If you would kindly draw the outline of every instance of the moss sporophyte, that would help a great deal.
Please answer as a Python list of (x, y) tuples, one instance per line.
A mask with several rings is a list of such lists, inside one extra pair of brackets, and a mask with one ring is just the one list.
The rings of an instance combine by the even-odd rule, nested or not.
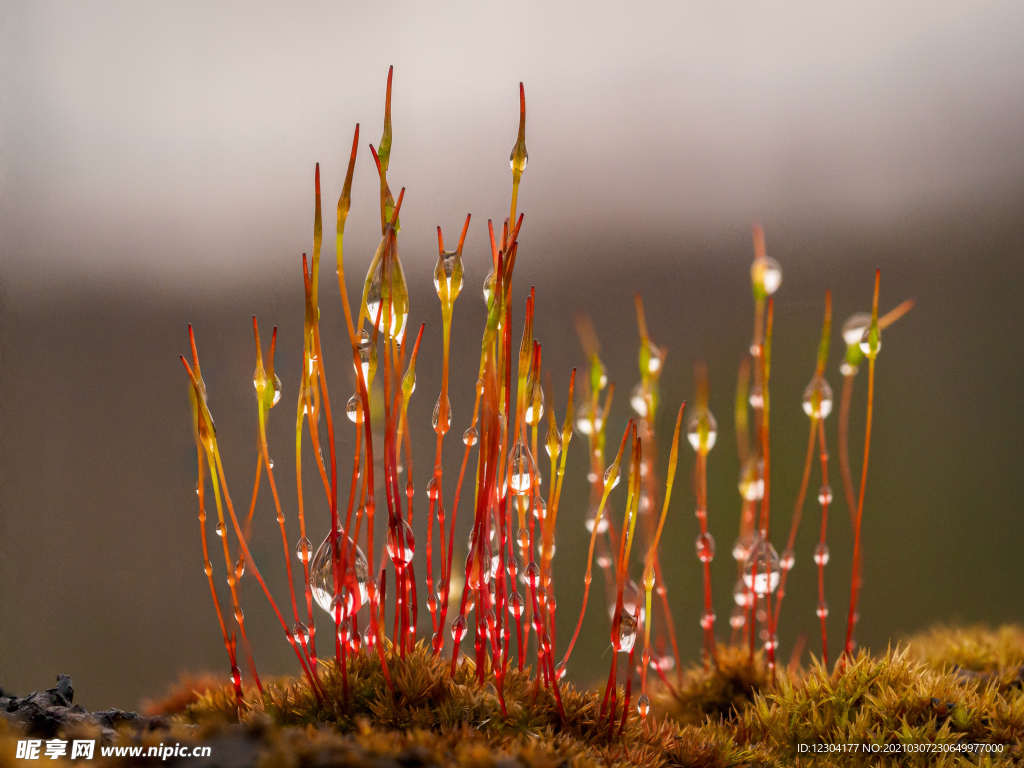
[[(389, 70), (383, 136), (372, 152), (379, 177), (381, 240), (369, 263), (361, 294), (353, 308), (345, 284), (343, 246), (359, 140), (358, 125), (337, 210), (337, 277), (356, 386), (344, 409), (356, 440), (347, 484), (339, 478), (338, 433), (325, 371), (319, 308), (322, 232), (320, 173), (316, 170), (313, 246), (301, 259), (305, 306), (295, 425), (295, 516), (279, 494), (267, 439), (267, 420), (288, 392), (275, 368), (276, 328), (264, 349), (255, 317), (255, 387), (259, 435), (255, 479), (248, 515), (235, 510), (191, 328), (191, 361), (181, 358), (187, 372), (197, 455), (200, 534), (205, 571), (229, 662), (230, 685), (210, 690), (190, 711), (194, 719), (214, 712), (243, 719), (265, 712), (281, 723), (330, 722), (351, 731), (370, 713), (381, 727), (431, 726), (440, 734), (467, 722), (506, 736), (541, 730), (608, 759), (683, 764), (681, 755), (700, 753), (700, 738), (718, 739), (707, 765), (758, 762), (793, 734), (780, 730), (778, 705), (810, 709), (807, 738), (820, 737), (827, 717), (847, 718), (850, 730), (868, 729), (883, 710), (863, 697), (916, 669), (904, 651), (877, 658), (854, 653), (862, 556), (861, 523), (873, 510), (866, 494), (880, 333), (911, 308), (910, 302), (879, 316), (880, 275), (876, 271), (871, 313), (853, 315), (842, 328), (846, 349), (838, 426), (839, 467), (854, 538), (847, 627), (842, 647), (830, 654), (824, 586), (831, 488), (826, 426), (834, 400), (827, 373), (832, 321), (832, 293), (825, 292), (823, 330), (802, 406), (810, 420), (804, 466), (782, 555), (772, 543), (771, 366), (776, 294), (782, 284), (782, 267), (766, 253), (764, 230), (754, 227), (752, 342), (740, 360), (734, 417), (740, 465), (738, 535), (731, 551), (738, 564), (727, 645), (716, 634), (710, 565), (717, 551), (707, 519), (729, 517), (730, 510), (709, 509), (708, 462), (720, 434), (710, 404), (711, 382), (706, 365), (697, 364), (695, 402), (671, 405), (676, 417), (666, 466), (660, 479), (655, 430), (668, 349), (652, 342), (641, 298), (636, 296), (640, 379), (627, 399), (634, 413), (608, 462), (606, 433), (614, 392), (593, 326), (584, 315), (575, 320), (589, 367), (564, 375), (534, 337), (535, 290), (527, 293), (523, 332), (513, 347), (513, 283), (524, 216), (517, 209), (519, 187), (527, 165), (525, 92), (520, 85), (519, 128), (510, 158), (513, 181), (509, 216), (498, 227), (487, 221), (491, 260), (483, 291), (487, 309), (470, 423), (463, 428), (459, 476), (446, 485), (442, 462), (452, 419), (449, 367), (454, 309), (464, 286), (463, 248), (471, 220), (468, 214), (453, 250), (438, 226), (438, 260), (432, 276), (440, 306), (443, 353), (440, 388), (431, 420), (435, 449), (422, 491), (415, 487), (409, 402), (416, 389), (416, 362), (425, 325), (410, 326), (410, 293), (398, 250), (404, 189), (394, 196), (388, 180), (392, 146), (392, 74)], [(677, 469), (681, 432), (695, 452), (694, 491), (699, 530), (694, 548), (703, 572), (703, 655), (697, 667), (684, 668), (659, 555)], [(818, 588), (816, 605), (788, 605), (787, 614), (814, 611), (821, 626), (820, 655), (805, 672), (798, 651), (790, 665), (779, 665), (777, 629), (816, 452), (820, 466), (820, 534), (813, 552)], [(257, 580), (295, 654), (303, 680), (269, 685), (260, 680), (236, 586), (243, 575)], [(604, 693), (579, 691), (563, 679), (587, 609), (595, 561), (605, 578), (611, 667)], [(559, 524), (586, 527), (588, 548), (581, 609), (572, 638), (558, 642), (553, 564)], [(274, 501), (290, 593), (282, 599), (270, 591), (250, 550), (253, 516), (264, 472)], [(854, 487), (847, 446), (854, 376), (865, 357), (868, 362), (867, 417), (859, 486)], [(302, 468), (306, 433), (330, 512), (330, 529), (322, 538), (308, 526)], [(576, 435), (587, 453), (588, 499), (562, 499), (567, 455)], [(463, 496), (473, 523), (464, 564), (455, 567), (456, 521)], [(211, 540), (223, 553), (231, 608), (224, 609), (210, 552)], [(412, 510), (422, 502), (427, 519), (424, 556), (418, 561)], [(936, 670), (908, 686), (932, 691), (952, 684)], [(896, 728), (937, 722), (911, 707)], [(564, 418), (558, 419), (554, 379), (567, 378)], [(207, 529), (208, 487), (212, 488), (219, 543)], [(421, 604), (429, 612), (430, 636), (417, 636)], [(995, 728), (976, 723), (952, 708), (956, 727)], [(974, 696), (1005, 695), (992, 685)], [(417, 581), (416, 562), (425, 563), (425, 581)]]

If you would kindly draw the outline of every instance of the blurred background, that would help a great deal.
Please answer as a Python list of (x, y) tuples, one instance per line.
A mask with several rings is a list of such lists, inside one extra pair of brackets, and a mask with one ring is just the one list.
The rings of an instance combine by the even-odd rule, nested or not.
[[(938, 621), (1005, 623), (1021, 616), (1024, 476), (1024, 312), (1024, 6), (1009, 0), (866, 2), (847, 7), (811, 2), (684, 4), (416, 4), (124, 3), (4, 2), (0, 17), (0, 685), (23, 695), (70, 673), (80, 704), (131, 708), (164, 690), (181, 671), (228, 671), (205, 580), (197, 524), (195, 455), (181, 354), (193, 322), (234, 499), (243, 507), (252, 487), (257, 435), (250, 316), (280, 328), (278, 363), (285, 403), (270, 418), (270, 441), (292, 541), (296, 539), (292, 416), (301, 361), (301, 254), (311, 249), (314, 162), (320, 161), (329, 233), (356, 122), (363, 126), (345, 252), (350, 293), (358, 290), (379, 236), (376, 176), (366, 144), (380, 140), (387, 66), (395, 65), (392, 188), (406, 187), (400, 248), (412, 293), (411, 327), (427, 322), (410, 415), (420, 511), (433, 449), (430, 415), (440, 386), (440, 312), (432, 284), (437, 224), (454, 241), (467, 212), (474, 214), (465, 249), (466, 287), (455, 308), (452, 399), (454, 418), (444, 465), (455, 473), (470, 415), (484, 310), (480, 287), (490, 266), (485, 221), (507, 217), (519, 81), (526, 83), (529, 161), (518, 202), (525, 217), (516, 271), (515, 328), (530, 285), (537, 286), (537, 329), (562, 419), (570, 369), (586, 363), (571, 322), (576, 311), (590, 314), (618, 392), (608, 437), (616, 441), (630, 415), (626, 394), (638, 379), (634, 291), (643, 292), (653, 341), (667, 348), (660, 435), (667, 439), (680, 400), (693, 397), (693, 363), (707, 360), (720, 435), (709, 461), (709, 526), (719, 545), (713, 569), (718, 636), (727, 638), (739, 507), (732, 406), (738, 362), (751, 341), (751, 222), (764, 222), (769, 254), (782, 263), (772, 368), (774, 541), (781, 551), (797, 490), (808, 423), (799, 401), (813, 370), (825, 288), (833, 289), (837, 324), (827, 376), (838, 395), (842, 319), (870, 308), (873, 271), (880, 267), (883, 312), (911, 296), (917, 308), (885, 334), (864, 520), (864, 579), (858, 640), (874, 650)], [(661, 550), (685, 665), (700, 659), (700, 566), (694, 553), (693, 453), (686, 447)], [(561, 655), (578, 611), (585, 562), (586, 454), (579, 439), (572, 443), (555, 558)], [(779, 633), (783, 659), (805, 631), (816, 654), (816, 467)], [(336, 413), (352, 392), (330, 236), (324, 247), (322, 309), (329, 381)], [(853, 538), (837, 480), (827, 581), (834, 657), (845, 623)], [(241, 589), (258, 664), (265, 675), (299, 671), (264, 599), (248, 576)], [(569, 676), (584, 683), (603, 677), (611, 657), (599, 578)], [(279, 536), (264, 484), (253, 549), (279, 600), (287, 603)], [(308, 477), (306, 500), (315, 546), (329, 526), (318, 480)], [(867, 385), (860, 375), (853, 405), (851, 456), (859, 472)], [(344, 457), (355, 439), (346, 421), (337, 442)], [(835, 415), (827, 424), (835, 458)]]

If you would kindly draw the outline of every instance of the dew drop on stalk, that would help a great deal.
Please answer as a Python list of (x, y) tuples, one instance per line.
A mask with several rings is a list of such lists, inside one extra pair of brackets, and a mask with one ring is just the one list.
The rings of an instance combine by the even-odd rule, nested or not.
[(755, 258), (751, 268), (751, 280), (766, 296), (770, 296), (776, 292), (782, 282), (782, 270), (780, 264), (773, 258), (766, 256)]
[(585, 437), (601, 431), (603, 424), (603, 420), (599, 413), (592, 413), (592, 404), (588, 402), (583, 402), (577, 409), (575, 421), (576, 430)]
[(618, 468), (615, 464), (611, 464), (605, 471), (603, 478), (603, 482), (606, 490), (614, 489), (619, 483), (621, 479), (621, 475)]
[(830, 486), (826, 484), (821, 486), (818, 493), (818, 502), (823, 506), (831, 503), (833, 498), (832, 490)]
[(430, 500), (434, 501), (438, 498), (439, 494), (438, 485), (436, 481), (436, 477), (432, 477), (428, 482), (427, 487), (427, 495)]
[(226, 528), (225, 524), (221, 522), (217, 525), (215, 529), (218, 536), (224, 537), (226, 532)]
[(816, 547), (814, 553), (814, 561), (816, 565), (823, 566), (829, 562), (830, 556), (829, 548), (826, 543), (820, 542)]
[(562, 448), (561, 440), (561, 436), (557, 428), (553, 429), (549, 429), (545, 441), (545, 448), (549, 458), (555, 458), (559, 456)]
[(432, 635), (431, 644), (432, 649), (435, 653), (439, 653), (443, 650), (444, 644), (444, 640), (443, 636), (440, 632), (436, 632)]
[(451, 423), (451, 409), (450, 402), (446, 397), (445, 402), (445, 418), (442, 424), (440, 415), (442, 403), (440, 394), (432, 414), (432, 426), (435, 432), (440, 432), (440, 434), (446, 434), (450, 427)]
[(743, 578), (746, 585), (753, 590), (756, 595), (763, 596), (776, 590), (780, 579), (780, 564), (778, 555), (772, 544), (759, 537), (757, 542), (748, 556), (744, 565)]
[(346, 406), (346, 414), (349, 420), (356, 424), (360, 424), (363, 422), (362, 413), (362, 404), (361, 399), (357, 394), (353, 394), (349, 399)]
[(461, 642), (467, 631), (467, 624), (464, 616), (460, 615), (453, 621), (451, 628), (452, 637), (454, 642), (457, 643)]
[(760, 384), (755, 383), (751, 385), (749, 392), (748, 399), (750, 406), (756, 410), (763, 409), (764, 405), (763, 389)]
[(358, 355), (364, 383), (368, 384), (370, 356), (372, 342), (369, 334), (364, 328), (360, 332), (358, 348)]
[(517, 530), (516, 539), (520, 551), (525, 551), (529, 545), (529, 535), (526, 529), (521, 528)]
[(525, 605), (522, 595), (517, 591), (513, 591), (509, 598), (508, 605), (508, 609), (512, 616), (517, 618), (521, 617), (524, 611)]
[(240, 554), (236, 562), (235, 567), (235, 576), (236, 580), (241, 579), (244, 574), (245, 570), (245, 564), (244, 555)]
[(567, 670), (565, 663), (559, 663), (555, 668), (556, 678), (560, 680), (565, 676)]
[(871, 317), (870, 313), (859, 312), (852, 315), (847, 319), (842, 328), (842, 336), (847, 346), (853, 346), (859, 344), (866, 330), (870, 327), (871, 321)]
[(810, 417), (816, 419), (822, 419), (828, 416), (831, 412), (833, 404), (833, 394), (830, 386), (822, 376), (815, 375), (804, 390), (803, 397), (803, 410)]
[[(538, 425), (545, 411), (545, 400), (542, 387), (537, 383), (533, 381), (528, 381), (526, 388), (526, 407), (524, 413), (524, 419), (527, 424), (531, 426)], [(534, 413), (534, 408), (535, 398), (539, 399), (539, 407)]]
[(715, 553), (715, 542), (713, 536), (708, 532), (699, 534), (696, 540), (696, 553), (699, 560), (703, 563), (708, 563), (712, 561)]
[(526, 583), (532, 588), (536, 589), (539, 584), (540, 576), (540, 569), (536, 562), (530, 562), (527, 566), (524, 572)]
[[(353, 615), (368, 599), (368, 568), (365, 556), (360, 548), (349, 537), (342, 533), (336, 545), (332, 546), (331, 534), (327, 535), (313, 557), (310, 567), (310, 585), (312, 594), (319, 607), (333, 617), (336, 607), (341, 607), (341, 618)], [(335, 595), (334, 564), (335, 554), (339, 560), (344, 557), (347, 571), (342, 580), (342, 596)]]
[(752, 502), (759, 501), (764, 495), (763, 461), (754, 455), (746, 461), (741, 469), (738, 485), (739, 492), (745, 501)]
[(629, 653), (634, 646), (637, 635), (637, 622), (633, 615), (624, 609), (620, 615), (618, 642), (617, 652)]
[(770, 634), (770, 635), (766, 633), (764, 640), (764, 646), (766, 651), (771, 652), (778, 648), (778, 639), (776, 634)]
[(713, 610), (711, 611), (706, 611), (701, 615), (700, 624), (704, 630), (709, 630), (713, 628), (716, 616)]
[(268, 465), (270, 469), (274, 469), (274, 461), (271, 457), (268, 460)]
[(491, 269), (485, 278), (483, 285), (483, 295), (486, 305), (490, 306), (493, 297), (494, 289), (495, 275), (493, 269)]
[(471, 426), (464, 431), (463, 438), (464, 445), (471, 446), (476, 444), (478, 440), (478, 433), (476, 428)]
[(730, 626), (734, 629), (741, 629), (746, 623), (745, 608), (737, 604), (732, 610), (730, 617)]
[(204, 572), (208, 577), (212, 575), (212, 564), (207, 558), (204, 563)]
[(633, 389), (630, 396), (630, 403), (633, 409), (640, 418), (646, 418), (648, 411), (647, 391), (642, 382), (639, 382)]
[(387, 545), (388, 553), (395, 565), (408, 565), (412, 560), (415, 546), (413, 532), (411, 528), (404, 518), (398, 517), (395, 521), (389, 524), (387, 536)]
[(547, 507), (546, 503), (542, 497), (538, 495), (534, 501), (533, 512), (535, 519), (542, 522), (546, 519), (547, 511)]
[(244, 622), (244, 613), (240, 606), (235, 609), (234, 615), (237, 623), (240, 625)]
[(694, 450), (700, 452), (710, 451), (715, 445), (717, 438), (717, 423), (710, 411), (705, 408), (697, 411), (691, 419), (687, 429), (687, 438)]
[(517, 495), (523, 495), (529, 492), (532, 486), (537, 472), (533, 457), (528, 447), (520, 441), (513, 450), (509, 459), (508, 473), (510, 489)]
[(648, 372), (655, 376), (660, 370), (662, 366), (665, 352), (660, 349), (648, 340), (647, 345), (649, 354), (648, 365)]
[(275, 406), (280, 401), (282, 393), (282, 384), (275, 372), (273, 384), (273, 397), (271, 407)]
[(817, 616), (822, 619), (826, 618), (828, 616), (829, 610), (827, 603), (823, 600), (819, 600), (817, 604), (816, 611)]
[(795, 563), (795, 554), (792, 548), (787, 547), (782, 554), (779, 562), (780, 568), (784, 571), (788, 571), (792, 569)]
[[(595, 559), (597, 565), (603, 569), (609, 568), (611, 564), (611, 559), (609, 555), (600, 552)], [(599, 528), (599, 532), (607, 529), (606, 523), (603, 528)], [(591, 521), (587, 529), (592, 529), (593, 525)]]
[(310, 643), (310, 633), (308, 628), (302, 621), (297, 621), (294, 625), (292, 631), (295, 638), (301, 645), (306, 646)]
[(445, 281), (449, 301), (454, 301), (461, 290), (463, 283), (463, 269), (456, 251), (446, 252), (439, 256), (434, 272), (434, 285), (439, 297), (442, 298), (441, 279)]
[[(870, 327), (863, 332), (859, 345), (861, 352), (869, 357), (872, 353), (870, 335)], [(877, 354), (882, 349), (881, 334), (879, 330), (876, 337), (874, 353)]]

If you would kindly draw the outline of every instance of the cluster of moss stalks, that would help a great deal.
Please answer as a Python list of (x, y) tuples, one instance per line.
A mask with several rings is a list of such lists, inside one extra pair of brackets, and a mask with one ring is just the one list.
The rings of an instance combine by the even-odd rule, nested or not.
[[(386, 685), (378, 658), (360, 654), (349, 660), (349, 696), (343, 706), (341, 675), (331, 662), (322, 662), (321, 678), (329, 695), (325, 705), (319, 705), (304, 679), (280, 680), (265, 686), (263, 697), (250, 690), (240, 718), (232, 686), (187, 685), (156, 706), (172, 716), (172, 732), (121, 733), (122, 743), (148, 744), (202, 741), (216, 746), (215, 762), (231, 762), (231, 751), (254, 756), (259, 766), (363, 765), (544, 766), (707, 766), (846, 765), (863, 760), (850, 753), (801, 754), (799, 744), (881, 744), (869, 764), (1000, 765), (1024, 763), (1024, 630), (1011, 626), (992, 631), (979, 627), (967, 629), (936, 628), (882, 654), (861, 653), (831, 672), (813, 661), (807, 666), (780, 667), (773, 682), (759, 654), (752, 665), (745, 650), (720, 646), (717, 669), (689, 669), (679, 689), (658, 688), (646, 727), (632, 711), (623, 729), (617, 717), (611, 739), (607, 720), (599, 722), (600, 692), (562, 687), (564, 718), (559, 716), (553, 697), (524, 673), (511, 671), (505, 682), (509, 716), (503, 719), (492, 684), (480, 685), (472, 662), (466, 659), (451, 678), (449, 664), (421, 644), (403, 660), (398, 654), (388, 657), (393, 688)], [(1002, 749), (984, 752), (884, 753), (884, 744), (995, 744)], [(0, 753), (0, 766), (15, 754), (10, 732)]]

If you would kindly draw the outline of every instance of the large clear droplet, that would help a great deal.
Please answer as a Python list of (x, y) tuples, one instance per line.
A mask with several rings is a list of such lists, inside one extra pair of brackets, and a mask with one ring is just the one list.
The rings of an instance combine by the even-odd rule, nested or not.
[(493, 298), (494, 290), (495, 275), (493, 269), (492, 269), (485, 278), (483, 285), (483, 295), (485, 300), (485, 304), (489, 307)]
[(803, 409), (808, 416), (815, 419), (823, 419), (831, 413), (833, 404), (833, 394), (831, 388), (823, 376), (815, 375), (805, 389), (803, 395)]
[(646, 418), (648, 411), (647, 390), (641, 381), (633, 389), (630, 396), (630, 405), (640, 418)]
[(704, 452), (710, 451), (715, 445), (717, 438), (717, 423), (710, 411), (705, 408), (698, 410), (690, 420), (687, 430), (687, 436), (688, 440), (695, 451)]
[(513, 591), (509, 599), (508, 608), (513, 617), (518, 618), (522, 616), (525, 606), (524, 600), (521, 594), (517, 591)]
[(641, 718), (645, 718), (648, 716), (650, 709), (650, 702), (649, 697), (645, 694), (641, 694), (637, 702), (637, 712)]
[(788, 571), (792, 569), (795, 564), (795, 554), (792, 548), (787, 547), (782, 554), (780, 558), (780, 568), (784, 571)]
[(353, 394), (347, 402), (346, 410), (346, 414), (349, 420), (356, 424), (360, 424), (363, 422), (362, 413), (362, 405), (361, 400), (358, 395)]
[(826, 601), (821, 600), (817, 603), (816, 612), (817, 616), (821, 619), (828, 617), (829, 609)]
[(509, 485), (514, 494), (521, 495), (527, 494), (532, 486), (537, 472), (535, 463), (529, 448), (520, 441), (513, 450), (510, 457), (508, 469)]
[(465, 445), (472, 446), (476, 444), (478, 440), (478, 433), (476, 428), (471, 426), (463, 433), (463, 441)]
[(324, 540), (313, 557), (310, 569), (310, 584), (313, 598), (321, 608), (333, 617), (332, 606), (335, 600), (334, 560), (336, 555), (340, 560), (343, 554), (346, 561), (346, 573), (342, 579), (341, 618), (343, 619), (355, 613), (368, 600), (368, 568), (366, 558), (362, 551), (349, 537), (342, 533), (336, 545), (332, 546), (330, 533)]
[(292, 631), (297, 642), (304, 647), (309, 645), (310, 640), (310, 632), (307, 626), (302, 621), (297, 621), (294, 625)]
[(738, 486), (741, 495), (747, 502), (757, 502), (764, 496), (763, 461), (753, 455), (746, 461), (741, 470)]
[(282, 383), (275, 372), (273, 384), (273, 397), (271, 407), (275, 406), (280, 401), (282, 394)]
[(766, 296), (774, 294), (780, 286), (782, 279), (782, 270), (780, 265), (774, 258), (763, 256), (755, 259), (751, 267), (751, 279), (755, 286), (759, 286)]
[(453, 641), (457, 644), (461, 642), (467, 631), (467, 624), (464, 616), (459, 615), (452, 624), (451, 630)]
[[(368, 275), (369, 285), (366, 302), (368, 316), (371, 323), (376, 322), (378, 330), (401, 344), (404, 338), (409, 309), (408, 292), (403, 268), (398, 257), (397, 246), (392, 245), (392, 258), (388, 260), (391, 266), (390, 293), (391, 307), (380, 308), (383, 297), (383, 270), (386, 259), (379, 259), (372, 276)], [(390, 326), (385, 332), (384, 323), (384, 313), (390, 313)], [(380, 321), (376, 320), (380, 311)]]
[(444, 300), (442, 289), (442, 280), (444, 281), (448, 301), (453, 302), (460, 292), (463, 284), (463, 271), (461, 261), (456, 251), (445, 252), (439, 256), (434, 272), (434, 285), (439, 297)]
[(389, 555), (396, 567), (407, 565), (412, 561), (415, 545), (412, 529), (404, 519), (399, 517), (395, 522), (389, 524), (387, 536), (387, 547)]
[[(870, 356), (872, 352), (870, 336), (870, 327), (863, 332), (859, 345), (861, 352), (865, 355)], [(877, 332), (874, 352), (875, 356), (882, 349), (881, 335), (881, 331)]]
[(820, 487), (818, 494), (818, 502), (823, 506), (830, 504), (833, 499), (833, 495), (831, 487), (826, 484)]
[(637, 622), (633, 615), (629, 613), (624, 609), (620, 615), (618, 646), (617, 651), (625, 653), (629, 653), (634, 646), (637, 635)]
[(621, 475), (618, 466), (613, 463), (606, 468), (603, 478), (603, 481), (606, 491), (613, 489), (618, 485), (621, 479)]
[(451, 408), (449, 399), (445, 397), (445, 417), (442, 423), (441, 414), (442, 403), (440, 394), (432, 414), (432, 426), (435, 432), (439, 432), (445, 435), (450, 428), (451, 422)]
[(871, 321), (871, 314), (862, 312), (853, 314), (847, 319), (842, 328), (842, 335), (845, 343), (849, 346), (853, 346), (859, 344), (866, 330), (870, 327)]
[(744, 564), (743, 579), (748, 588), (752, 589), (756, 595), (762, 596), (775, 591), (779, 583), (781, 569), (778, 555), (772, 544), (759, 537)]
[[(538, 425), (545, 411), (545, 402), (543, 388), (536, 382), (528, 381), (526, 388), (526, 407), (524, 413), (525, 422), (531, 426)], [(535, 413), (534, 403), (539, 401), (539, 405)]]

